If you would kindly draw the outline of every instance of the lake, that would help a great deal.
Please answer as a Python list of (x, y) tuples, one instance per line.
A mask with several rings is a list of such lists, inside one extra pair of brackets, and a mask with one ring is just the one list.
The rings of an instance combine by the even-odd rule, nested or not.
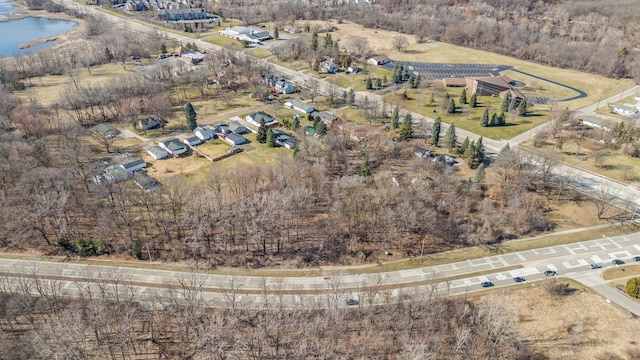
[(78, 24), (71, 21), (50, 19), (34, 17), (28, 17), (26, 18), (0, 22), (0, 56), (5, 57), (10, 57), (16, 55), (25, 55), (46, 47), (53, 45), (53, 42), (48, 42), (35, 46), (23, 49), (19, 49), (19, 45), (29, 41), (52, 36), (66, 32), (75, 28)]
[(10, 14), (15, 12), (16, 7), (8, 2), (7, 0), (0, 0), (0, 19), (5, 17), (5, 16), (1, 14)]

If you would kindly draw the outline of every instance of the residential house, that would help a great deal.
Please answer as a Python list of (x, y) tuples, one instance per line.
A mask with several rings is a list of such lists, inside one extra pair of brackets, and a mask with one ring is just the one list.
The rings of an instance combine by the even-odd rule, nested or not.
[(145, 172), (137, 172), (133, 177), (134, 183), (144, 191), (149, 192), (158, 189), (161, 185), (158, 180), (152, 177)]
[(351, 140), (360, 142), (364, 138), (366, 134), (365, 130), (356, 124), (351, 122), (338, 123), (338, 129), (344, 134), (349, 136)]
[(433, 162), (445, 164), (450, 166), (454, 166), (458, 164), (459, 162), (454, 158), (447, 155), (439, 155), (433, 159)]
[(129, 176), (129, 173), (120, 165), (110, 165), (105, 169), (104, 174), (104, 178), (110, 181), (117, 182), (121, 182), (127, 180)]
[(108, 124), (100, 124), (96, 126), (95, 125), (94, 130), (95, 132), (101, 134), (104, 138), (109, 139), (113, 138), (119, 134), (120, 132), (112, 126)]
[(266, 126), (272, 126), (278, 123), (277, 121), (261, 110), (260, 112), (254, 113), (251, 114), (246, 116), (245, 120), (251, 124), (258, 127), (260, 126), (260, 121), (263, 119)]
[(200, 63), (204, 60), (205, 56), (205, 55), (199, 52), (188, 52), (190, 53), (185, 53), (180, 56), (180, 59), (185, 62), (185, 63), (194, 65)]
[(157, 11), (157, 15), (158, 19), (166, 21), (171, 21), (194, 20), (203, 20), (207, 18), (206, 10), (202, 8), (197, 8), (183, 9), (177, 8), (179, 9), (162, 9)]
[(166, 158), (169, 156), (169, 153), (165, 150), (159, 146), (149, 146), (145, 148), (147, 152), (153, 159), (158, 160)]
[(136, 158), (128, 161), (124, 162), (120, 165), (126, 172), (131, 173), (144, 169), (147, 165), (147, 163), (141, 158)]
[(338, 67), (337, 66), (333, 60), (329, 60), (321, 63), (321, 72), (330, 74), (335, 73), (338, 71)]
[(296, 144), (296, 140), (294, 136), (289, 135), (282, 131), (278, 130), (273, 130), (273, 135), (275, 139), (276, 144), (277, 144), (288, 149), (294, 149)]
[(281, 79), (276, 82), (274, 87), (277, 92), (285, 94), (291, 94), (296, 92), (296, 91), (295, 87), (284, 79)]
[(431, 151), (423, 148), (417, 147), (414, 150), (414, 155), (419, 158), (422, 158), (433, 157), (435, 154)]
[(315, 110), (313, 106), (307, 104), (299, 99), (295, 99), (291, 100), (284, 103), (284, 107), (291, 109), (293, 109), (305, 114), (310, 114), (314, 112)]
[(192, 136), (183, 139), (183, 143), (184, 143), (189, 146), (195, 146), (201, 144), (202, 144), (203, 141), (198, 137), (196, 136)]
[(159, 146), (165, 150), (171, 155), (175, 157), (177, 157), (183, 154), (187, 151), (187, 149), (179, 140), (175, 138), (172, 138), (167, 140), (159, 142)]
[(638, 110), (634, 105), (630, 104), (623, 104), (621, 105), (615, 105), (613, 108), (612, 112), (626, 117), (631, 117), (635, 116), (638, 112)]
[(316, 117), (318, 118), (329, 127), (338, 119), (336, 116), (327, 112), (321, 112), (313, 111), (315, 112), (311, 113), (311, 118), (315, 118)]
[(204, 141), (212, 139), (215, 135), (213, 130), (210, 126), (202, 127), (199, 126), (194, 129), (194, 135), (200, 139), (200, 140)]
[(124, 7), (126, 11), (145, 11), (149, 9), (148, 7), (148, 3), (141, 0), (128, 0), (125, 5), (125, 7)]
[(610, 131), (614, 128), (615, 124), (612, 122), (604, 119), (600, 119), (592, 117), (586, 117), (581, 120), (584, 125), (594, 128), (601, 129), (606, 131)]
[(367, 63), (373, 65), (383, 65), (389, 63), (390, 63), (390, 59), (385, 55), (379, 55), (377, 56), (372, 57), (368, 59), (367, 58)]
[(162, 119), (154, 115), (151, 116), (151, 117), (139, 120), (138, 125), (140, 129), (145, 130), (150, 130), (155, 128), (161, 125), (161, 123)]
[(222, 136), (219, 137), (224, 140), (230, 144), (236, 146), (236, 145), (240, 145), (249, 142), (246, 138), (241, 135), (236, 134), (232, 132), (230, 132)]
[(353, 65), (352, 65), (347, 68), (347, 72), (352, 73), (360, 73), (362, 69), (357, 66)]
[(249, 132), (249, 130), (243, 125), (238, 121), (233, 121), (228, 124), (228, 129), (232, 132), (236, 134), (244, 134)]

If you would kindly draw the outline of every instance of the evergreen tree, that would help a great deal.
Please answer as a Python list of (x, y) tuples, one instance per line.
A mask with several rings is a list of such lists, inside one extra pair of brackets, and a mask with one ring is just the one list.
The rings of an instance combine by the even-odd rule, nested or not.
[(359, 175), (365, 177), (369, 177), (372, 175), (371, 172), (370, 165), (368, 161), (369, 160), (365, 160), (360, 170)]
[(346, 104), (349, 106), (353, 106), (355, 99), (355, 94), (353, 89), (352, 88), (348, 91), (346, 99)]
[(525, 99), (521, 100), (517, 108), (517, 115), (520, 116), (526, 116), (527, 112), (527, 103)]
[(510, 100), (509, 105), (508, 112), (515, 110), (518, 104), (518, 100), (515, 98), (511, 98), (511, 102)]
[(192, 131), (198, 126), (197, 123), (197, 115), (193, 106), (191, 103), (187, 103), (185, 107), (185, 112), (186, 122), (187, 128), (191, 131)]
[(462, 104), (467, 104), (467, 97), (466, 90), (467, 89), (463, 88), (459, 97), (459, 102), (462, 106)]
[(486, 127), (489, 126), (489, 117), (488, 108), (485, 108), (481, 117), (481, 125), (482, 127)]
[(412, 83), (412, 87), (414, 88), (418, 88), (420, 86), (421, 80), (421, 76), (419, 72), (413, 79)]
[(504, 126), (505, 124), (505, 114), (506, 113), (502, 112), (497, 116), (496, 121), (496, 125), (499, 126)]
[(472, 181), (475, 186), (479, 188), (484, 184), (485, 176), (485, 168), (484, 164), (480, 164), (476, 169)]
[(275, 136), (274, 136), (272, 128), (269, 127), (266, 134), (266, 143), (268, 147), (275, 147), (277, 146)]
[(328, 130), (326, 125), (324, 122), (320, 121), (319, 121), (315, 127), (314, 126), (315, 131), (318, 136), (321, 136), (326, 134)]
[(312, 51), (316, 51), (318, 47), (318, 35), (315, 31), (312, 35), (311, 39), (310, 48)]
[(327, 33), (324, 39), (324, 48), (332, 48), (333, 46), (333, 41), (331, 35), (328, 33)]
[(441, 118), (437, 117), (434, 122), (432, 129), (432, 145), (437, 146), (438, 146), (440, 138), (441, 126)]
[(166, 46), (163, 42), (163, 44), (161, 44), (161, 54), (167, 54), (168, 51)]
[(393, 109), (392, 115), (391, 118), (391, 125), (393, 129), (397, 129), (399, 126), (399, 107), (397, 106), (396, 105)]
[(365, 86), (367, 90), (369, 90), (373, 88), (372, 85), (372, 81), (370, 77), (367, 77), (366, 81), (365, 82)]
[(503, 98), (500, 107), (500, 111), (503, 113), (505, 113), (509, 111), (509, 106), (511, 102), (511, 96), (510, 92), (507, 92)]
[(382, 86), (382, 82), (380, 78), (376, 78), (375, 81), (376, 89), (380, 89)]
[(279, 37), (279, 30), (277, 26), (275, 28), (274, 26), (273, 38), (277, 40)]
[(456, 133), (456, 129), (454, 123), (452, 123), (447, 130), (444, 137), (445, 145), (449, 151), (450, 151), (456, 147), (457, 139)]
[(471, 168), (475, 168), (481, 164), (484, 163), (484, 152), (483, 137), (481, 136), (473, 145), (473, 155)]
[(495, 113), (493, 113), (490, 118), (489, 121), (488, 125), (491, 126), (496, 126), (498, 125), (497, 118), (497, 114)]
[(467, 136), (460, 146), (458, 150), (459, 155), (460, 154), (464, 154), (469, 150), (472, 145), (472, 144)]
[(387, 84), (388, 80), (387, 75), (385, 74), (382, 79), (382, 83), (383, 85)]
[(447, 106), (446, 112), (449, 114), (454, 114), (456, 110), (455, 100), (452, 98), (450, 98), (448, 103)]
[(299, 118), (296, 115), (293, 120), (291, 126), (292, 129), (295, 130), (299, 128), (300, 124)]
[(398, 140), (401, 141), (405, 141), (409, 140), (414, 137), (413, 136), (413, 130), (412, 119), (411, 114), (407, 113), (404, 118), (398, 134)]
[(469, 102), (470, 107), (472, 108), (476, 108), (478, 104), (477, 101), (477, 97), (475, 93), (471, 95)]
[(258, 132), (256, 136), (256, 140), (260, 143), (266, 143), (267, 139), (267, 133), (268, 131), (264, 121), (264, 119), (260, 119)]

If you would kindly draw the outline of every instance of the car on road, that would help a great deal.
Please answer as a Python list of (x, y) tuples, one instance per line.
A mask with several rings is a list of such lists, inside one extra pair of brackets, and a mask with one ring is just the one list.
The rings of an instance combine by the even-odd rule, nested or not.
[(636, 261), (640, 261), (640, 256), (637, 256), (633, 257), (633, 260)]
[(552, 270), (548, 270), (544, 272), (544, 275), (547, 276), (556, 276), (559, 274), (556, 271)]
[(493, 283), (489, 281), (484, 281), (486, 282), (482, 282), (481, 285), (484, 288), (493, 287), (494, 285)]
[(359, 303), (359, 301), (355, 299), (348, 299), (344, 302), (348, 305), (358, 305)]
[(594, 263), (593, 263), (589, 265), (591, 269), (597, 269), (601, 268), (601, 265)]
[(523, 277), (515, 277), (513, 278), (514, 282), (519, 283), (524, 282), (527, 280)]
[(612, 259), (612, 264), (617, 265), (621, 265), (626, 263), (623, 260), (619, 259), (614, 259), (613, 261)]

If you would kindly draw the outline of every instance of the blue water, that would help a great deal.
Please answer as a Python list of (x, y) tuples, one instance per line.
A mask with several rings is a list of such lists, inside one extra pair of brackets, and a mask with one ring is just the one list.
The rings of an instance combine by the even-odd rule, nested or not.
[(6, 0), (0, 0), (0, 19), (7, 17), (1, 14), (10, 14), (15, 12), (16, 7), (11, 4)]
[(46, 42), (37, 46), (23, 49), (19, 49), (19, 45), (28, 41), (64, 33), (75, 28), (78, 24), (71, 21), (31, 17), (20, 19), (0, 22), (0, 56), (5, 57), (28, 54), (53, 45), (53, 42)]

